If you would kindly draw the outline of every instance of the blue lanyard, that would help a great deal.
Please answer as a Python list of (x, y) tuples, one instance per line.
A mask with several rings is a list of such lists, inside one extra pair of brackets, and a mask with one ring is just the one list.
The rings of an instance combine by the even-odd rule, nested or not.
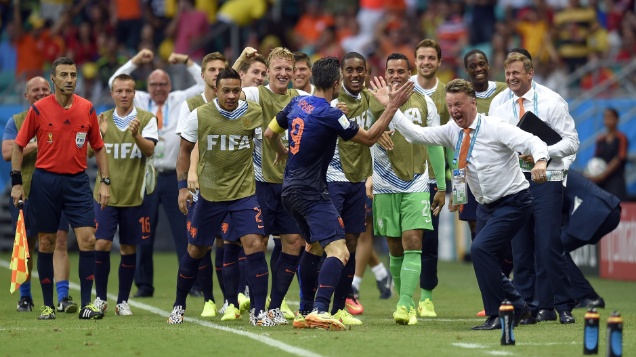
[[(534, 109), (533, 113), (538, 116), (538, 97), (536, 89), (536, 82), (532, 81), (532, 89), (534, 89), (534, 94), (533, 99), (534, 105)], [(513, 101), (512, 104), (513, 112), (515, 116), (515, 118), (519, 119), (516, 107), (516, 102)], [(514, 93), (510, 90), (510, 98), (514, 98)]]
[[(538, 115), (538, 97), (537, 92), (538, 91), (534, 90), (533, 100), (534, 104), (534, 109), (533, 113), (535, 113), (535, 115)], [(513, 101), (512, 103), (512, 107), (515, 118), (520, 119), (517, 112), (516, 105), (517, 104), (516, 101)]]
[[(477, 135), (479, 131), (481, 123), (481, 114), (479, 114), (477, 118), (477, 125), (474, 133), (471, 138), (468, 153), (466, 159), (466, 163), (470, 163), (470, 159), (473, 150)], [(463, 141), (464, 131), (462, 130), (459, 135), (453, 159), (453, 166), (456, 168), (462, 141)]]

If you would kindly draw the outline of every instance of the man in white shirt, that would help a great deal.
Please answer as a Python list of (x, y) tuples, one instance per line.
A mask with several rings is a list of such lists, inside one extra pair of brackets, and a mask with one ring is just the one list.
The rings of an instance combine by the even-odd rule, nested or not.
[[(514, 95), (512, 91), (508, 88), (507, 88), (495, 96), (491, 101), (490, 106), (489, 113), (493, 111), (496, 108), (502, 105), (506, 101), (510, 99)], [(548, 95), (553, 96), (557, 98), (568, 108), (568, 103), (563, 99), (561, 95), (549, 88), (545, 86), (540, 84), (533, 80), (532, 83), (532, 87), (541, 95)], [(530, 54), (526, 49), (522, 48), (514, 48), (509, 51), (508, 56), (516, 53), (523, 55), (532, 61), (532, 58)]]
[[(564, 250), (560, 237), (560, 229), (562, 221), (563, 187), (562, 182), (569, 165), (568, 156), (574, 155), (578, 149), (579, 142), (573, 119), (569, 114), (567, 108), (559, 98), (538, 92), (532, 85), (533, 70), (532, 63), (527, 57), (514, 52), (505, 60), (506, 83), (514, 95), (491, 113), (493, 115), (503, 118), (511, 124), (516, 125), (525, 112), (531, 111), (561, 136), (561, 140), (548, 148), (551, 159), (549, 167), (551, 181), (543, 185), (530, 184), (530, 190), (534, 199), (533, 216), (527, 224), (520, 228), (512, 243), (513, 253), (515, 285), (531, 308), (533, 314), (524, 324), (533, 324), (539, 321), (557, 320), (556, 308), (561, 324), (575, 323), (571, 311), (575, 303), (571, 295), (571, 283), (567, 274), (567, 263), (564, 256)], [(529, 169), (532, 163), (532, 157), (522, 155), (518, 159), (526, 177), (530, 181)]]
[[(196, 84), (185, 90), (171, 91), (171, 82), (167, 73), (160, 69), (154, 70), (149, 76), (147, 81), (148, 91), (137, 91), (134, 99), (134, 106), (153, 113), (157, 119), (159, 138), (154, 153), (154, 165), (157, 171), (157, 182), (155, 192), (145, 198), (150, 218), (151, 226), (150, 237), (143, 242), (138, 248), (135, 282), (139, 290), (134, 297), (150, 297), (154, 294), (153, 279), (153, 269), (152, 254), (156, 232), (157, 219), (159, 214), (159, 203), (163, 207), (169, 222), (177, 253), (178, 260), (185, 254), (187, 245), (186, 232), (184, 228), (186, 224), (186, 218), (179, 210), (175, 203), (178, 196), (176, 170), (176, 162), (181, 137), (174, 135), (181, 105), (185, 100), (202, 92), (204, 88), (204, 82), (201, 76), (201, 67), (189, 59), (188, 55), (172, 53), (169, 58), (170, 64), (185, 64)], [(152, 62), (154, 54), (151, 50), (143, 49), (114, 73), (109, 80), (109, 86), (112, 86), (113, 79), (121, 73), (131, 74), (137, 67)]]
[(529, 309), (508, 278), (503, 275), (499, 263), (499, 255), (519, 228), (527, 222), (532, 212), (532, 197), (528, 189), (529, 185), (518, 165), (518, 152), (530, 153), (537, 159), (532, 171), (532, 179), (537, 182), (545, 182), (548, 153), (546, 145), (538, 138), (497, 118), (489, 117), (477, 113), (475, 90), (470, 83), (462, 79), (455, 79), (446, 85), (446, 101), (452, 121), (440, 127), (419, 127), (403, 116), (396, 115), (392, 122), (408, 141), (430, 145), (440, 145), (455, 149), (453, 165), (453, 198), (451, 205), (459, 204), (462, 195), (456, 193), (463, 191), (465, 199), (466, 182), (473, 192), (479, 204), (477, 214), (477, 235), (471, 247), (471, 254), (487, 317), (485, 324), (474, 326), (473, 330), (492, 330), (502, 328), (498, 316), (498, 308), (503, 300), (508, 299), (515, 308), (515, 324), (529, 315)]

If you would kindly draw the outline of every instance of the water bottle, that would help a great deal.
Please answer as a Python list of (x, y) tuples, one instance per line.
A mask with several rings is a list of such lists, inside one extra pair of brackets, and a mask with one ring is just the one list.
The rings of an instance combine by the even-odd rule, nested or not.
[(584, 354), (587, 355), (594, 354), (598, 354), (599, 334), (599, 322), (600, 316), (595, 308), (590, 308), (587, 312), (584, 317)]
[(622, 357), (622, 331), (623, 319), (621, 315), (615, 310), (608, 319), (607, 324), (607, 357)]
[(513, 329), (514, 321), (514, 306), (508, 300), (504, 300), (501, 305), (499, 309), (499, 317), (502, 329), (501, 345), (515, 345), (515, 341)]

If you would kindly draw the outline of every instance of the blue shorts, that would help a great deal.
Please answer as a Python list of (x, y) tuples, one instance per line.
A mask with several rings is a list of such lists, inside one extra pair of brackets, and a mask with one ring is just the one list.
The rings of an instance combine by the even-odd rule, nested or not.
[[(31, 216), (28, 208), (30, 200), (28, 199), (24, 201), (23, 214), (24, 218), (27, 237), (31, 238), (33, 237), (38, 238), (38, 233), (34, 226), (30, 217)], [(13, 205), (13, 200), (9, 195), (9, 210), (11, 215), (13, 232), (15, 232), (18, 218), (19, 214), (19, 209)], [(68, 220), (63, 212), (60, 218), (60, 222), (58, 226), (58, 231), (69, 231), (69, 224)]]
[(220, 228), (223, 228), (226, 216), (229, 216), (233, 225), (231, 231), (232, 234), (227, 236), (228, 240), (234, 242), (239, 241), (240, 238), (248, 234), (256, 234), (263, 235), (263, 222), (260, 208), (255, 194), (238, 200), (218, 202), (210, 202), (201, 197), (199, 198), (191, 220), (187, 225), (187, 231), (188, 243), (199, 246), (213, 246)]
[(151, 224), (148, 209), (145, 209), (143, 204), (139, 206), (127, 207), (118, 207), (106, 206), (103, 210), (97, 201), (94, 201), (94, 208), (96, 220), (96, 228), (95, 235), (96, 239), (103, 239), (113, 241), (118, 226), (119, 228), (119, 240), (120, 244), (133, 245), (137, 245), (150, 237)]
[(297, 225), (301, 235), (307, 242), (312, 243), (319, 242), (323, 248), (330, 243), (344, 238), (344, 223), (330, 199), (314, 200), (306, 200), (301, 193), (294, 193), (290, 192), (281, 198), (284, 205), (294, 219)]
[(328, 182), (328, 186), (329, 194), (334, 206), (341, 216), (344, 223), (345, 233), (358, 234), (366, 231), (365, 222), (366, 211), (365, 207), (366, 199), (366, 190), (364, 182), (357, 183), (345, 182)]
[(461, 206), (459, 210), (459, 219), (463, 221), (476, 221), (477, 217), (476, 215), (478, 204), (475, 197), (469, 187), (467, 185), (467, 203)]
[(88, 227), (95, 227), (95, 218), (93, 204), (93, 193), (90, 186), (88, 175), (84, 172), (72, 175), (51, 173), (41, 169), (36, 168), (33, 174), (31, 187), (30, 198), (35, 204), (31, 206), (29, 214), (34, 218), (35, 229), (40, 233), (56, 233), (60, 224), (62, 212), (66, 215), (71, 228)]
[(298, 228), (290, 215), (283, 206), (281, 200), (282, 184), (276, 184), (256, 181), (256, 192), (262, 212), (264, 224), (264, 231), (266, 236), (272, 235), (291, 234), (299, 234)]
[[(219, 228), (217, 233), (215, 237), (219, 237), (224, 240), (229, 240), (229, 236), (232, 234), (230, 228), (230, 219), (228, 214), (223, 221), (222, 225)], [(194, 199), (193, 200), (188, 208), (187, 218), (187, 222), (188, 228), (191, 223), (194, 213), (198, 201), (202, 199), (199, 192), (193, 194)]]

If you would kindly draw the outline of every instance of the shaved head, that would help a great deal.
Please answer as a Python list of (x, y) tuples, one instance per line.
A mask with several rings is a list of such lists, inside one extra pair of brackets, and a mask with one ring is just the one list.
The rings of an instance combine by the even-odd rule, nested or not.
[(165, 71), (160, 69), (155, 69), (148, 77), (147, 85), (148, 87), (148, 91), (152, 100), (158, 104), (164, 104), (171, 90), (171, 83), (170, 79), (168, 75)]
[(51, 94), (49, 82), (44, 78), (40, 76), (32, 78), (26, 82), (26, 87), (24, 95), (29, 104), (33, 104), (39, 100)]

